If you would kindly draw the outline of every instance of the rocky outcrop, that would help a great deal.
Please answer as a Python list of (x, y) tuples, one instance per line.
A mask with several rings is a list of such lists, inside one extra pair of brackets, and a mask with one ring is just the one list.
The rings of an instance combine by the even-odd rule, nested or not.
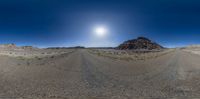
[(139, 37), (136, 39), (126, 41), (118, 46), (117, 49), (125, 50), (127, 49), (131, 50), (129, 49), (137, 49), (152, 50), (157, 49), (161, 49), (165, 48), (160, 45), (152, 41), (145, 37)]
[(0, 49), (14, 49), (18, 47), (14, 44), (0, 44)]
[(12, 43), (10, 44), (0, 44), (0, 50), (37, 50), (38, 48), (30, 46), (16, 46), (16, 45)]

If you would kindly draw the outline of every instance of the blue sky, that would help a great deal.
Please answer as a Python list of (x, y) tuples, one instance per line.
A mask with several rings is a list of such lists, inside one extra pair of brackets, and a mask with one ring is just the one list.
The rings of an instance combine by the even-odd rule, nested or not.
[[(116, 46), (126, 40), (131, 39), (137, 38), (139, 36), (144, 36), (149, 38), (164, 46), (169, 47), (183, 46), (193, 44), (200, 44), (200, 5), (200, 1), (196, 0), (0, 0), (0, 43), (15, 43), (18, 45), (31, 45), (40, 47), (59, 46), (74, 46), (78, 45), (85, 46)], [(95, 37), (93, 29), (96, 25), (104, 25), (109, 31), (107, 35), (103, 38)]]

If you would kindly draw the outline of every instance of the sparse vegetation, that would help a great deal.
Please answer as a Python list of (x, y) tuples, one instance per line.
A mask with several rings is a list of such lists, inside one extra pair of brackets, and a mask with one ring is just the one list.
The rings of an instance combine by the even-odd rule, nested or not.
[(23, 60), (27, 59), (26, 58), (22, 56), (18, 56), (17, 59)]
[(184, 51), (194, 54), (200, 55), (200, 45), (193, 45), (186, 47), (182, 48), (180, 48)]
[(30, 64), (29, 60), (28, 62), (27, 60), (27, 66), (31, 65)]
[(56, 56), (52, 56), (49, 58), (54, 58)]
[(43, 58), (36, 56), (34, 57), (38, 60), (41, 60)]
[(89, 52), (93, 54), (95, 54), (99, 56), (107, 57), (112, 59), (127, 60), (127, 61), (134, 60), (145, 60), (153, 58), (157, 58), (158, 57), (169, 53), (175, 50), (172, 49), (165, 50), (155, 51), (137, 51), (131, 50), (133, 51), (129, 50), (113, 50), (115, 49), (110, 50), (106, 49), (102, 50), (103, 49), (99, 50), (101, 49), (90, 49)]

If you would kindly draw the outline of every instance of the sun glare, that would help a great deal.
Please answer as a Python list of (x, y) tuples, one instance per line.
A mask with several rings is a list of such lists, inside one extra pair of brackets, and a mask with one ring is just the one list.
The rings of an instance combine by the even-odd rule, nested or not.
[(102, 37), (106, 35), (107, 31), (107, 29), (105, 27), (101, 26), (97, 27), (96, 27), (94, 31), (95, 33), (98, 37)]

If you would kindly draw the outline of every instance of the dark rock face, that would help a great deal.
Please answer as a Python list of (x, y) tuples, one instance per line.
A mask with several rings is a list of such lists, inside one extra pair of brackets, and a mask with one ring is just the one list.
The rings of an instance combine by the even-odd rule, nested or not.
[(152, 41), (147, 38), (143, 37), (139, 37), (136, 39), (126, 41), (118, 46), (118, 49), (124, 50), (127, 49), (138, 49), (151, 50), (157, 49), (161, 49), (165, 48), (160, 45)]

